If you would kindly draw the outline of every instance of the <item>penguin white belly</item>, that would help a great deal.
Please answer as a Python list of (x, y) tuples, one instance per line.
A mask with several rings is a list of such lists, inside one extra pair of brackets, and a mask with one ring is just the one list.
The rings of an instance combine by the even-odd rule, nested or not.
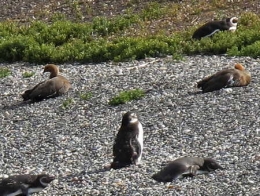
[[(18, 191), (5, 195), (8, 196), (15, 196), (19, 195), (23, 193), (21, 189), (17, 190)], [(22, 183), (22, 185), (24, 188), (28, 188), (30, 186), (27, 184)]]
[(141, 123), (139, 121), (138, 126), (139, 133), (137, 137), (137, 141), (138, 141), (141, 147), (141, 151), (140, 155), (137, 160), (137, 164), (140, 163), (142, 155), (143, 147), (143, 128)]
[(216, 33), (217, 32), (221, 30), (217, 29), (215, 30), (209, 34), (203, 37), (209, 37)]
[(233, 26), (229, 28), (229, 31), (233, 31), (232, 32), (236, 31), (237, 27), (235, 26)]
[(37, 188), (29, 188), (28, 191), (29, 195), (30, 194), (34, 193), (39, 192), (44, 189), (40, 187)]
[(5, 195), (7, 196), (16, 196), (22, 194), (22, 190), (16, 190), (18, 191), (8, 194)]

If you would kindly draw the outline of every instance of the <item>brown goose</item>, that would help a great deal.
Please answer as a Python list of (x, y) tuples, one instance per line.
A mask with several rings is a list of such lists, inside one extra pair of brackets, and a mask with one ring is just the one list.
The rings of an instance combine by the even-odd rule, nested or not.
[(225, 69), (218, 72), (211, 76), (205, 78), (198, 82), (197, 85), (198, 88), (202, 89), (203, 93), (209, 92), (217, 90), (224, 88), (233, 87), (238, 87), (245, 86), (249, 84), (251, 80), (251, 74), (240, 64), (236, 64), (234, 68), (235, 69)]
[(60, 75), (58, 75), (59, 73), (59, 69), (56, 65), (52, 64), (49, 64), (44, 67), (44, 69), (43, 73), (48, 72), (50, 72), (50, 76), (49, 79), (38, 84), (30, 90), (26, 90), (22, 95), (24, 101), (30, 100), (35, 101), (40, 101), (44, 99), (55, 97), (65, 94), (71, 87), (71, 85), (69, 81), (64, 77)]

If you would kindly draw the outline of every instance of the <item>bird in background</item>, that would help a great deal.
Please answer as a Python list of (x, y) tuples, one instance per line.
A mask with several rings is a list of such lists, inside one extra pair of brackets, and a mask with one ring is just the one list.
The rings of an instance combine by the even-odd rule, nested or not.
[(204, 37), (210, 37), (214, 35), (216, 33), (220, 31), (229, 31), (233, 32), (236, 31), (237, 27), (238, 19), (237, 17), (234, 17), (230, 18), (225, 18), (222, 20), (217, 20), (208, 22), (200, 27), (194, 32), (192, 37), (193, 39), (197, 39), (199, 40)]

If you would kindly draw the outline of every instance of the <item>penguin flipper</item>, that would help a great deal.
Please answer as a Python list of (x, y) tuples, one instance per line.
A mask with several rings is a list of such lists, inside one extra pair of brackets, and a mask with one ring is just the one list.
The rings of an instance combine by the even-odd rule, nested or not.
[(138, 140), (136, 138), (131, 140), (130, 141), (130, 146), (132, 150), (132, 156), (131, 158), (132, 164), (137, 164), (138, 160), (139, 156), (140, 158), (141, 152), (141, 146)]
[(171, 162), (160, 171), (151, 177), (157, 181), (162, 182), (170, 182), (178, 178), (182, 177), (183, 173), (187, 172), (187, 169), (185, 165), (179, 163), (173, 162)]

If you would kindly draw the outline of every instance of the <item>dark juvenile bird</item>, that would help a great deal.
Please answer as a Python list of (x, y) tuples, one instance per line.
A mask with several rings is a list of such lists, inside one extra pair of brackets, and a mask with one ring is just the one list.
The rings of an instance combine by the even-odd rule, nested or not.
[(121, 126), (117, 134), (113, 147), (113, 154), (114, 158), (112, 163), (111, 164), (111, 168), (116, 169), (129, 166), (132, 164), (136, 164), (140, 163), (142, 155), (143, 147), (143, 129), (141, 124), (138, 119), (136, 114), (131, 112), (128, 112), (123, 115)]
[(212, 21), (205, 24), (197, 29), (193, 34), (192, 38), (195, 39), (200, 39), (204, 37), (209, 37), (213, 35), (214, 34), (219, 31), (223, 31), (228, 30), (233, 32), (236, 30), (237, 26), (238, 19), (237, 17), (233, 17), (231, 18), (226, 18), (222, 20), (218, 21)]
[(44, 99), (56, 97), (65, 94), (71, 87), (71, 85), (69, 81), (64, 77), (60, 75), (59, 74), (59, 69), (56, 65), (52, 64), (49, 64), (44, 67), (44, 69), (43, 73), (48, 72), (50, 72), (50, 76), (49, 79), (38, 84), (30, 90), (26, 90), (22, 95), (24, 101), (30, 100), (35, 101), (40, 101)]
[(210, 158), (187, 157), (184, 157), (175, 160), (171, 162), (167, 165), (160, 171), (152, 176), (153, 179), (160, 182), (170, 182), (178, 178), (180, 178), (190, 176), (190, 177), (194, 176), (198, 174), (208, 173), (217, 169), (225, 169), (219, 165), (216, 161)]
[(240, 64), (236, 64), (234, 68), (235, 69), (225, 69), (218, 72), (213, 75), (207, 77), (198, 82), (197, 85), (198, 88), (202, 89), (203, 93), (209, 92), (229, 87), (237, 87), (246, 86), (250, 83), (251, 79), (251, 74)]
[(32, 194), (33, 193), (39, 192), (49, 185), (48, 184), (52, 182), (55, 178), (52, 176), (46, 174), (34, 175), (24, 174), (26, 175), (19, 175), (11, 176), (0, 181), (0, 196), (28, 196)]

